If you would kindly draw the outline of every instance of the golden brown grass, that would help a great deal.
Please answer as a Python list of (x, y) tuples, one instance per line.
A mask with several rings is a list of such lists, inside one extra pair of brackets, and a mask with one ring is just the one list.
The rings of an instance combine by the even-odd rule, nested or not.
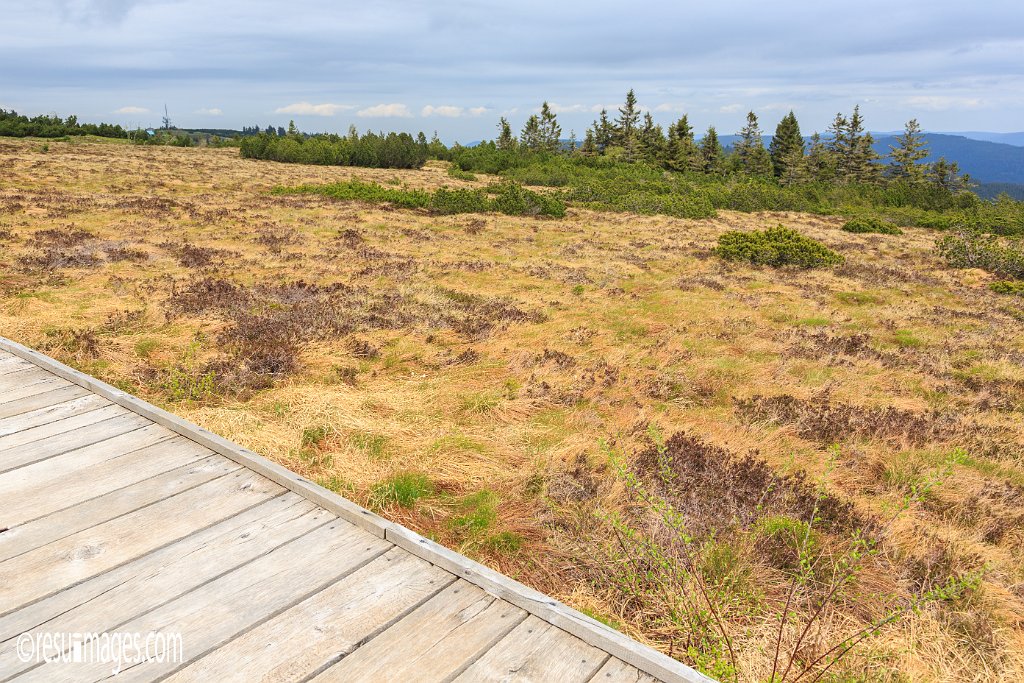
[[(37, 142), (0, 140), (0, 333), (101, 377), (265, 455), (364, 504), (382, 504), (382, 513), (666, 649), (665, 633), (647, 628), (607, 576), (599, 548), (608, 536), (597, 512), (627, 509), (628, 497), (598, 445), (606, 439), (627, 455), (646, 449), (649, 423), (667, 435), (684, 430), (740, 456), (753, 450), (781, 472), (806, 471), (810, 481), (824, 474), (830, 442), (841, 443), (827, 489), (867, 519), (885, 516), (910, 486), (959, 445), (971, 454), (947, 482), (885, 532), (880, 560), (861, 576), (861, 593), (909, 590), (924, 577), (988, 567), (980, 589), (955, 604), (932, 604), (870, 640), (846, 661), (842, 680), (1021, 680), (1024, 676), (1024, 428), (1020, 417), (1024, 395), (1024, 308), (987, 290), (984, 272), (947, 270), (931, 252), (936, 234), (915, 228), (898, 237), (844, 233), (839, 219), (792, 214), (728, 214), (702, 221), (571, 210), (563, 221), (489, 215), (444, 217), (312, 197), (273, 197), (270, 187), (357, 178), (416, 188), (481, 184), (450, 179), (441, 163), (417, 172), (314, 167), (240, 160), (236, 151), (52, 142), (45, 154)], [(261, 389), (231, 354), (222, 334), (247, 313), (206, 307), (196, 313), (174, 314), (174, 298), (203, 278), (265, 289), (296, 282), (355, 287), (344, 299), (355, 325), (337, 333), (321, 330), (296, 342), (296, 368)], [(832, 271), (776, 271), (722, 263), (708, 254), (723, 231), (771, 227), (782, 222), (844, 254), (848, 263)], [(774, 626), (767, 609), (746, 614), (734, 625), (741, 662), (751, 678), (766, 676)], [(382, 485), (404, 472), (426, 475), (433, 487), (407, 508), (381, 496)], [(798, 412), (775, 420), (739, 411), (740, 400), (785, 395)], [(871, 619), (872, 606), (851, 604), (819, 634), (824, 640)], [(765, 605), (776, 604), (784, 586), (773, 586), (761, 557), (748, 559)], [(904, 411), (886, 422), (868, 410), (891, 408)], [(842, 419), (812, 409), (824, 404), (848, 411)], [(230, 391), (211, 368), (234, 372)], [(282, 306), (277, 299), (259, 304), (270, 316)]]

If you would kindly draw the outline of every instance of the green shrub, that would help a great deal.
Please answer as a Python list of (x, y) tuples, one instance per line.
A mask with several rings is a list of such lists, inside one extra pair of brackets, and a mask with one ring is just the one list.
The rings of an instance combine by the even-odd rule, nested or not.
[(852, 233), (873, 233), (894, 235), (898, 235), (902, 234), (902, 230), (892, 223), (886, 222), (874, 217), (858, 217), (846, 222), (841, 229), (844, 231)]
[(998, 281), (990, 284), (989, 289), (997, 293), (1024, 297), (1024, 281)]
[(1019, 240), (1006, 241), (992, 234), (984, 234), (976, 229), (963, 229), (945, 236), (936, 243), (936, 250), (946, 261), (949, 266), (956, 268), (980, 268), (998, 276), (1016, 279), (1024, 279), (1024, 248)]
[(478, 179), (473, 173), (462, 170), (460, 167), (453, 163), (449, 167), (447, 172), (449, 177), (456, 179), (468, 181), (474, 181)]
[(481, 190), (441, 188), (433, 192), (386, 187), (353, 179), (345, 182), (319, 185), (304, 185), (293, 187), (275, 187), (272, 192), (279, 195), (292, 194), (317, 194), (340, 200), (356, 200), (374, 203), (387, 203), (410, 209), (422, 208), (439, 215), (495, 211), (511, 215), (564, 217), (566, 205), (557, 197), (539, 194), (511, 182), (489, 189), (496, 195), (493, 199)]
[(371, 504), (377, 508), (393, 503), (403, 507), (412, 507), (418, 499), (430, 495), (434, 492), (434, 486), (428, 477), (422, 474), (409, 472), (399, 474), (372, 487), (370, 496)]
[(746, 261), (756, 265), (764, 265), (779, 267), (788, 265), (803, 268), (810, 268), (840, 264), (844, 258), (815, 240), (805, 237), (798, 232), (780, 225), (766, 230), (749, 232), (731, 231), (720, 236), (715, 253), (723, 259), (730, 260)]
[(433, 193), (428, 204), (428, 209), (433, 213), (443, 215), (466, 213), (480, 213), (488, 211), (490, 203), (487, 197), (482, 191), (475, 190), (440, 188)]

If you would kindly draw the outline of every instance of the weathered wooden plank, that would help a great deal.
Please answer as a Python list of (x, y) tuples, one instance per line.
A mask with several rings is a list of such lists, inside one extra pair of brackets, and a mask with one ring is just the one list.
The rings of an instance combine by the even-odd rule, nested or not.
[(45, 392), (73, 384), (57, 376), (51, 376), (49, 378), (27, 384), (10, 390), (0, 391), (0, 405)]
[(69, 453), (0, 474), (0, 498), (4, 503), (0, 510), (0, 528), (11, 528), (61, 509), (130, 485), (167, 471), (189, 464), (209, 455), (210, 451), (157, 425), (151, 426)]
[(30, 362), (13, 355), (5, 353), (4, 357), (0, 357), (0, 374), (5, 374), (29, 368), (34, 366)]
[(114, 405), (108, 399), (90, 393), (84, 396), (9, 417), (0, 419), (0, 437), (6, 436), (31, 428), (108, 406)]
[(591, 680), (591, 683), (658, 683), (657, 679), (616, 658), (610, 658), (605, 664), (594, 676)]
[(168, 498), (124, 516), (110, 520), (17, 556), (0, 563), (0, 614), (6, 613), (179, 539), (281, 493), (281, 487), (253, 473), (243, 470), (220, 478)]
[(71, 451), (151, 425), (151, 421), (133, 413), (126, 411), (117, 415), (74, 428), (69, 432), (58, 432), (50, 436), (32, 442), (22, 447), (15, 447), (5, 450), (0, 450), (0, 472), (4, 472)]
[(0, 418), (5, 418), (17, 415), (72, 399), (88, 395), (90, 392), (85, 388), (65, 383), (64, 386), (12, 401), (0, 404)]
[(0, 395), (15, 388), (48, 379), (51, 373), (42, 368), (30, 365), (4, 374), (0, 374)]
[(480, 656), (527, 617), (525, 611), (496, 598), (460, 579), (389, 628), (316, 677), (315, 681), (347, 681), (396, 680), (440, 681), (448, 680)]
[[(256, 625), (314, 594), (381, 555), (391, 547), (388, 543), (342, 520), (336, 519), (150, 612), (119, 626), (117, 631), (138, 632), (178, 632), (182, 634), (186, 663), (198, 658)], [(108, 664), (54, 663), (42, 665), (26, 672), (18, 681), (93, 681), (108, 678), (111, 672)], [(173, 672), (181, 663), (152, 661), (126, 667), (117, 676), (118, 681), (152, 680)]]
[(0, 561), (3, 561), (141, 508), (241, 469), (241, 466), (218, 455), (212, 455), (193, 464), (178, 468), (128, 487), (122, 488), (63, 509), (0, 533)]
[(24, 447), (31, 449), (28, 445), (41, 439), (60, 434), (67, 434), (83, 426), (88, 425), (113, 417), (128, 413), (126, 409), (117, 405), (109, 405), (104, 407), (50, 422), (9, 434), (0, 437), (0, 460), (3, 460), (4, 452)]
[(4, 352), (4, 356), (0, 356), (0, 373), (6, 373), (31, 367), (33, 364), (26, 360), (12, 354)]
[(452, 575), (400, 549), (393, 549), (357, 571), (277, 616), (216, 649), (171, 677), (167, 682), (182, 683), (199, 680), (216, 681), (302, 681), (354, 651), (362, 642), (378, 633), (455, 580)]
[(31, 662), (21, 663), (16, 656), (16, 635), (25, 632), (99, 632), (116, 630), (118, 626), (183, 595), (220, 575), (239, 567), (332, 520), (334, 516), (293, 493), (286, 493), (110, 571), (103, 573), (8, 615), (0, 618), (0, 680), (5, 680), (33, 666)]
[(463, 672), (454, 680), (465, 683), (484, 681), (557, 681), (567, 683), (589, 681), (608, 658), (608, 654), (534, 616), (530, 616)]

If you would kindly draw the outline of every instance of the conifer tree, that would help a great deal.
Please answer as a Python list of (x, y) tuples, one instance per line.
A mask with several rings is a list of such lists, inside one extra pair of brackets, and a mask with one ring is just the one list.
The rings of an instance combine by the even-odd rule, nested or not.
[(498, 124), (499, 133), (496, 144), (497, 149), (504, 151), (511, 151), (515, 149), (517, 145), (517, 141), (513, 133), (510, 125), (508, 121), (505, 117), (501, 117)]
[(794, 163), (802, 163), (804, 151), (804, 142), (795, 113), (791, 110), (779, 123), (769, 147), (769, 151), (775, 176), (779, 178), (786, 176), (791, 178), (795, 175), (788, 169), (788, 165)]
[(579, 150), (579, 153), (584, 156), (594, 156), (598, 154), (598, 147), (595, 138), (594, 130), (591, 128), (587, 128), (585, 135), (584, 140)]
[(751, 110), (747, 116), (747, 122), (739, 133), (741, 138), (734, 147), (734, 153), (740, 173), (750, 176), (764, 176), (771, 175), (772, 171), (771, 159), (763, 144), (761, 132), (756, 114)]
[(602, 109), (599, 115), (599, 119), (594, 123), (595, 141), (599, 152), (603, 154), (607, 147), (611, 146), (614, 141), (614, 126), (608, 118), (608, 113), (606, 109)]
[(294, 121), (295, 120), (290, 120), (288, 126), (287, 135), (292, 136), (299, 136), (299, 131)]
[(947, 191), (955, 194), (965, 191), (971, 184), (970, 178), (967, 174), (961, 175), (958, 163), (954, 161), (948, 161), (941, 156), (938, 160), (928, 165), (926, 176), (927, 180), (937, 186)]
[(542, 137), (540, 120), (537, 115), (531, 115), (527, 120), (522, 130), (520, 138), (523, 146), (531, 151), (540, 151), (543, 147), (543, 137)]
[(811, 137), (810, 146), (804, 161), (804, 172), (807, 180), (813, 182), (827, 182), (833, 179), (835, 175), (835, 154), (826, 144), (819, 133), (815, 132)]
[(561, 129), (557, 121), (557, 116), (551, 109), (548, 103), (544, 102), (542, 106), (539, 121), (539, 128), (540, 144), (541, 148), (547, 151), (556, 151), (560, 144)]
[(666, 164), (669, 168), (680, 171), (686, 171), (703, 170), (703, 160), (695, 142), (693, 130), (688, 121), (688, 117), (685, 113), (680, 119), (669, 128)]
[(632, 162), (637, 158), (637, 137), (640, 114), (634, 90), (630, 89), (626, 96), (625, 106), (619, 108), (619, 117), (615, 120), (614, 133), (614, 142), (625, 149), (625, 161)]
[(718, 138), (716, 130), (714, 126), (710, 126), (703, 137), (700, 144), (700, 155), (702, 170), (708, 174), (719, 174), (724, 170), (723, 150)]
[(569, 148), (568, 152), (572, 153), (576, 151), (578, 147), (578, 143), (576, 135), (574, 129), (570, 129), (570, 135), (568, 141)]
[(886, 173), (888, 177), (905, 180), (914, 183), (920, 183), (924, 178), (925, 166), (919, 163), (928, 156), (929, 151), (921, 133), (921, 128), (916, 119), (912, 119), (906, 123), (904, 133), (896, 138), (899, 147), (890, 146), (889, 163)]
[(620, 115), (615, 122), (615, 143), (626, 147), (629, 140), (635, 138), (640, 116), (640, 112), (637, 106), (637, 99), (633, 89), (630, 89), (626, 96), (625, 104), (618, 110)]
[(656, 125), (650, 112), (646, 112), (643, 118), (643, 122), (640, 127), (638, 135), (641, 151), (644, 157), (653, 161), (657, 160), (664, 154), (665, 140), (664, 133), (660, 125)]

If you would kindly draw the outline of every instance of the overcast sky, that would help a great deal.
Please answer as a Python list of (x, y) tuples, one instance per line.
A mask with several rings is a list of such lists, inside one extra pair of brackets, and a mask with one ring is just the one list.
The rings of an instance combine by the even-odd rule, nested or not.
[(630, 86), (659, 122), (667, 124), (686, 111), (699, 130), (713, 123), (723, 135), (736, 131), (751, 108), (768, 130), (792, 107), (806, 133), (824, 129), (835, 113), (860, 104), (870, 130), (894, 130), (915, 115), (926, 130), (1024, 130), (1024, 3), (1019, 0), (864, 0), (860, 3), (790, 0), (767, 3), (749, 0), (635, 2), (506, 0), (502, 2), (293, 0), (0, 0), (0, 107), (27, 113), (77, 113), (82, 120), (158, 125), (165, 101), (175, 124), (185, 127), (285, 126), (290, 118), (306, 131), (344, 131), (353, 123), (360, 128), (438, 132), (447, 142), (493, 138), (498, 117), (505, 114), (517, 128), (544, 99), (556, 106), (566, 136), (571, 128), (581, 135), (603, 105), (613, 110)]

